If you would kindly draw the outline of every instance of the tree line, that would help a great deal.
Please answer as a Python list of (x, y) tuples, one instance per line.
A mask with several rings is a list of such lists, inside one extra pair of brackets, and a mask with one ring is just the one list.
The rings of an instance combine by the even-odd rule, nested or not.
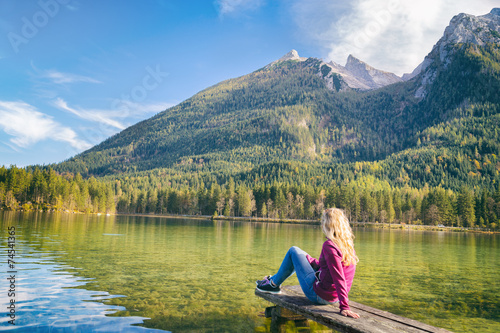
[(34, 210), (55, 211), (75, 211), (87, 213), (115, 213), (115, 195), (112, 185), (98, 180), (93, 177), (85, 180), (80, 174), (59, 174), (51, 168), (19, 168), (14, 165), (9, 168), (0, 167), (0, 208), (8, 210), (19, 210), (30, 211)]
[(249, 186), (242, 182), (237, 182), (231, 177), (223, 184), (198, 182), (195, 187), (180, 183), (167, 185), (160, 182), (155, 183), (155, 177), (127, 177), (111, 180), (84, 179), (78, 174), (59, 174), (49, 168), (0, 168), (0, 205), (2, 209), (19, 210), (74, 211), (92, 213), (174, 214), (259, 217), (289, 219), (318, 219), (325, 207), (344, 208), (351, 221), (366, 222), (399, 223), (489, 228), (494, 229), (498, 228), (500, 213), (500, 185), (493, 193), (485, 189), (472, 191), (463, 185), (457, 192), (440, 187), (416, 189), (407, 186), (399, 188), (373, 178), (345, 181), (325, 187), (274, 182), (256, 184)]

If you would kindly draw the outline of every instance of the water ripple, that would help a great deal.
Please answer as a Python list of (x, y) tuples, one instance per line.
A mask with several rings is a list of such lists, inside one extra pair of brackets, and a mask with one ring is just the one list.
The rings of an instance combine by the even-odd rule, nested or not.
[[(0, 331), (11, 330), (18, 332), (154, 332), (166, 332), (133, 325), (141, 324), (147, 318), (134, 316), (124, 317), (117, 317), (109, 316), (117, 312), (127, 310), (123, 307), (105, 304), (101, 302), (117, 297), (126, 297), (121, 295), (111, 295), (104, 291), (95, 291), (83, 289), (87, 282), (92, 279), (78, 277), (70, 273), (74, 268), (56, 263), (50, 254), (30, 253), (24, 245), (22, 250), (16, 253), (26, 253), (21, 259), (18, 254), (16, 266), (16, 316), (15, 327), (7, 322), (11, 319), (5, 315), (0, 317)], [(6, 248), (2, 246), (0, 260), (6, 262)], [(9, 300), (2, 295), (2, 309), (8, 305)], [(6, 281), (6, 277), (2, 273), (2, 280)]]

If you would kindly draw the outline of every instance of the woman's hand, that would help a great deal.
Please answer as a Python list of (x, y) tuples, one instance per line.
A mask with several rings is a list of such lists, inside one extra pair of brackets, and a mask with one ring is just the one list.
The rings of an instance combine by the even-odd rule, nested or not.
[(360, 318), (360, 315), (350, 310), (341, 310), (340, 314), (347, 317), (358, 318)]

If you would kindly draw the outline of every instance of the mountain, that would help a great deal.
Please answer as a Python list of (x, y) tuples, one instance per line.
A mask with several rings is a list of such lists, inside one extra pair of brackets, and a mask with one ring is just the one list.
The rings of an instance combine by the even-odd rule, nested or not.
[(427, 185), (456, 189), (462, 185), (491, 188), (500, 181), (500, 144), (498, 136), (500, 103), (500, 38), (499, 9), (493, 9), (489, 14), (482, 16), (459, 14), (452, 19), (443, 36), (413, 73), (402, 78), (373, 68), (352, 56), (344, 66), (314, 58), (302, 58), (294, 50), (276, 61), (248, 75), (224, 81), (202, 91), (178, 105), (126, 129), (89, 150), (53, 167), (62, 172), (79, 172), (86, 177), (91, 175), (113, 177), (141, 172), (146, 174), (155, 168), (178, 179), (177, 185), (193, 186), (196, 182), (192, 175), (202, 175), (211, 181), (222, 183), (230, 177), (246, 183), (279, 181), (298, 182), (319, 185), (362, 177), (372, 177), (395, 186), (409, 186), (421, 188)]
[[(351, 55), (349, 55), (345, 66), (342, 66), (332, 61), (328, 63), (321, 61), (318, 65), (319, 68), (318, 75), (323, 77), (329, 90), (351, 88), (361, 90), (368, 90), (380, 88), (384, 86), (403, 81), (401, 78), (394, 74), (376, 69)], [(293, 61), (302, 62), (308, 60), (308, 58), (300, 57), (296, 50), (292, 50), (281, 58), (264, 67), (267, 69), (271, 68), (286, 61)]]
[[(382, 91), (371, 90), (360, 94), (350, 88), (340, 75), (323, 72), (326, 67), (321, 59), (309, 58), (303, 61), (291, 60), (281, 61), (242, 77), (225, 81), (204, 90), (176, 106), (129, 128), (57, 167), (86, 174), (103, 175), (134, 170), (146, 170), (185, 164), (193, 160), (203, 164), (217, 165), (222, 163), (239, 171), (242, 165), (252, 165), (272, 161), (277, 158), (295, 160), (338, 159), (345, 161), (352, 159), (376, 159), (403, 148), (404, 144), (398, 139), (403, 133), (416, 132), (412, 124), (399, 115), (406, 106), (415, 104), (418, 99), (412, 98), (406, 102), (400, 101), (398, 95), (408, 95), (404, 86), (392, 87)], [(378, 129), (393, 125), (396, 119), (403, 120), (389, 134)], [(333, 78), (336, 88), (332, 90), (325, 80)]]
[(480, 49), (489, 49), (492, 45), (497, 49), (500, 42), (500, 34), (499, 30), (500, 22), (500, 8), (495, 8), (489, 13), (482, 16), (478, 16), (462, 13), (456, 16), (451, 20), (450, 24), (445, 30), (444, 34), (424, 60), (408, 78), (416, 76), (418, 74), (422, 73), (419, 87), (416, 93), (416, 97), (424, 97), (427, 91), (427, 87), (433, 82), (440, 70), (445, 70), (455, 57), (457, 53), (461, 51), (461, 45), (473, 45), (476, 52)]
[(351, 55), (349, 55), (345, 68), (331, 61), (328, 65), (332, 67), (333, 72), (340, 74), (349, 87), (364, 90), (374, 89), (402, 81), (402, 79), (393, 73), (385, 72), (374, 68)]

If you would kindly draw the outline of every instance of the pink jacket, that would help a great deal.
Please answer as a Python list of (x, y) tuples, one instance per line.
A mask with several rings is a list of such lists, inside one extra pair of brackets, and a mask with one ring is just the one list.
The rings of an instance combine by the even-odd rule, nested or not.
[(326, 240), (323, 245), (319, 260), (307, 255), (307, 258), (312, 267), (319, 272), (319, 280), (316, 281), (313, 287), (316, 294), (325, 300), (330, 302), (339, 301), (339, 306), (341, 310), (350, 310), (348, 302), (348, 292), (350, 291), (354, 276), (355, 275), (356, 265), (345, 266), (342, 262), (342, 255), (340, 251), (331, 240)]

